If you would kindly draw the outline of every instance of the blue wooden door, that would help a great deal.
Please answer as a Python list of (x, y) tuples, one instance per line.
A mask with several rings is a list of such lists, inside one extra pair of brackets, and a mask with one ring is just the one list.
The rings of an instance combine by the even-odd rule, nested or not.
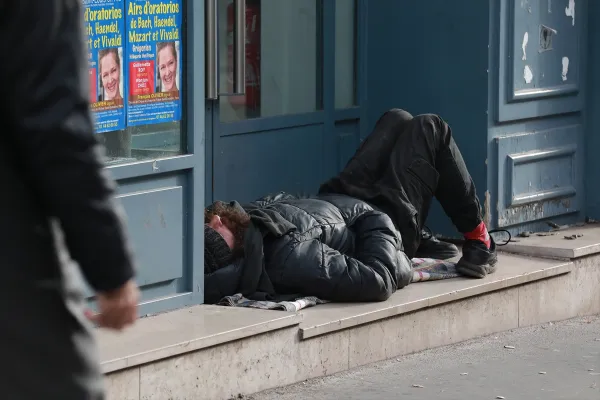
[(206, 102), (206, 204), (216, 200), (230, 200), (249, 201), (271, 192), (314, 193), (321, 182), (337, 172), (359, 143), (360, 117), (358, 75), (360, 65), (357, 61), (360, 2), (353, 0), (324, 1), (320, 0), (246, 0), (246, 79), (244, 96), (231, 95), (232, 85), (232, 59), (228, 56), (232, 43), (232, 11), (236, 4), (232, 0), (217, 2), (218, 99)]
[(492, 87), (493, 98), (491, 104), (494, 113), (489, 135), (493, 141), (493, 159), (497, 160), (497, 188), (490, 187), (496, 201), (492, 202), (496, 218), (492, 222), (499, 227), (514, 227), (522, 230), (547, 227), (547, 222), (564, 223), (582, 219), (585, 199), (583, 180), (584, 151), (583, 146), (583, 112), (586, 83), (586, 66), (587, 0), (502, 0), (495, 11), (498, 36), (497, 78)]
[[(586, 168), (585, 180), (590, 183), (586, 192), (586, 210), (587, 216), (600, 221), (600, 185), (592, 183), (598, 181), (598, 173), (600, 170), (600, 157), (597, 156), (597, 151), (600, 147), (600, 109), (600, 75), (591, 73), (586, 86), (590, 94), (588, 98), (589, 102), (587, 105), (589, 118), (587, 119), (585, 148), (586, 147)], [(596, 71), (600, 70), (600, 32), (600, 25), (596, 24), (590, 24), (587, 50), (589, 55), (588, 66), (588, 71)], [(600, 16), (600, 2), (594, 1), (589, 3), (589, 9), (588, 20), (591, 21), (597, 20)]]

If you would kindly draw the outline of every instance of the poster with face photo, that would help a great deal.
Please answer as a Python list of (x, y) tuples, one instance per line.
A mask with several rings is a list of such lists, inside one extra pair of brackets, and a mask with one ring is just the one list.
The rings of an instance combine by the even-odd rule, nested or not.
[(183, 50), (181, 40), (182, 9), (180, 0), (126, 0), (126, 52), (128, 75), (127, 125), (132, 126), (176, 121), (181, 119), (182, 96), (181, 92), (182, 64)]
[(94, 117), (96, 133), (100, 133), (124, 129), (126, 121), (126, 105), (124, 100), (126, 88), (124, 73), (124, 29), (125, 23), (124, 0), (83, 0), (84, 10), (84, 26), (87, 36), (87, 43), (89, 71), (90, 102)]

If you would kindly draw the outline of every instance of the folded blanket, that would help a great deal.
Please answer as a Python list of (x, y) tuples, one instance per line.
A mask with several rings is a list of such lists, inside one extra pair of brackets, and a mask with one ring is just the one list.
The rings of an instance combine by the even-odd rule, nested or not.
[[(312, 296), (300, 297), (292, 301), (282, 301), (278, 302), (272, 301), (264, 301), (250, 300), (244, 297), (240, 294), (236, 294), (231, 296), (227, 296), (220, 300), (217, 305), (236, 307), (241, 307), (254, 308), (268, 310), (278, 310), (292, 312), (297, 312), (305, 308), (311, 307), (329, 302)], [(413, 278), (412, 283), (455, 278), (462, 275), (456, 272), (455, 263), (451, 262), (426, 258), (412, 258), (413, 269)]]
[(413, 258), (412, 260), (413, 270), (413, 278), (412, 283), (435, 280), (449, 279), (461, 276), (456, 270), (456, 263), (446, 261), (427, 258)]

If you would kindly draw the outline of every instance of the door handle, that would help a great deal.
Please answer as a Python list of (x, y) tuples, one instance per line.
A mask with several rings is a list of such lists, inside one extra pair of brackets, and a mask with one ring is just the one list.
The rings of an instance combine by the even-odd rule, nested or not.
[(218, 97), (218, 77), (217, 73), (218, 69), (217, 41), (218, 35), (217, 28), (217, 0), (205, 0), (205, 13), (206, 17), (205, 26), (205, 43), (206, 55), (205, 76), (206, 98), (210, 100), (216, 100)]
[(235, 42), (234, 46), (235, 50), (234, 65), (234, 95), (245, 95), (246, 55), (245, 57), (246, 49), (246, 0), (235, 0)]
[[(206, 56), (205, 75), (206, 97), (209, 100), (216, 100), (219, 96), (219, 82), (218, 71), (219, 67), (218, 54), (218, 0), (205, 0), (205, 13), (206, 17), (205, 26), (205, 42)], [(246, 53), (246, 0), (234, 0), (235, 20), (234, 30), (233, 79), (233, 93), (227, 93), (231, 95), (245, 95)]]

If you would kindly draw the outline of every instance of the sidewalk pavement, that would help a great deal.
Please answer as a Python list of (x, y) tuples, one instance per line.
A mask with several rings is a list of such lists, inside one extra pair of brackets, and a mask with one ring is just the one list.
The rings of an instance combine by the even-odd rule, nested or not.
[(600, 315), (540, 326), (520, 329), (456, 345), (436, 349), (364, 367), (334, 376), (274, 390), (248, 397), (248, 400), (393, 400), (400, 399), (423, 400), (485, 400), (489, 399), (522, 400), (600, 400)]

